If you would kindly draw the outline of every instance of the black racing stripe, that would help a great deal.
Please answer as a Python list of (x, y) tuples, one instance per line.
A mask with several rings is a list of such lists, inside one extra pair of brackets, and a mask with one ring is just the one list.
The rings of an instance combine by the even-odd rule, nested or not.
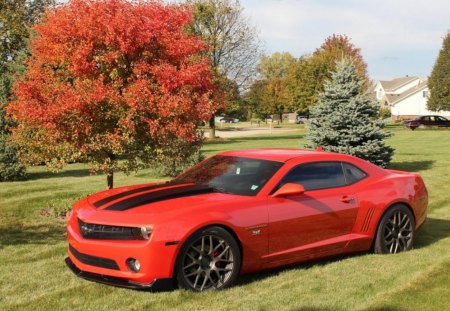
[(127, 196), (155, 189), (167, 187), (169, 185), (165, 184), (158, 184), (156, 185), (148, 186), (131, 190), (119, 193), (105, 198), (98, 201), (93, 204), (96, 208), (98, 208), (113, 201), (123, 198)]
[(202, 194), (210, 193), (214, 192), (214, 189), (205, 185), (185, 185), (187, 186), (176, 187), (148, 193), (136, 196), (120, 201), (109, 206), (105, 210), (123, 211), (143, 205), (155, 202), (172, 199)]

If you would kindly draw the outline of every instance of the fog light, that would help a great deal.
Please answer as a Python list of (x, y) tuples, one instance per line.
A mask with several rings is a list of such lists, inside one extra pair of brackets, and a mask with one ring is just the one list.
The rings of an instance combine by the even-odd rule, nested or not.
[(126, 263), (130, 270), (134, 272), (139, 272), (141, 267), (140, 263), (137, 259), (131, 258), (130, 258), (126, 260)]

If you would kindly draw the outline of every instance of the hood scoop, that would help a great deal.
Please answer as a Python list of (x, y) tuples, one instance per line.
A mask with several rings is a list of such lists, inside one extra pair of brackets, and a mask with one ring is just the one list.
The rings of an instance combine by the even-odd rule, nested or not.
[(104, 210), (117, 211), (123, 211), (151, 203), (157, 202), (189, 196), (211, 193), (215, 190), (207, 185), (195, 185), (189, 184), (187, 185), (173, 187), (166, 185), (160, 185), (150, 189), (141, 188), (134, 193), (130, 193), (130, 191), (113, 196), (111, 197), (117, 197), (113, 199), (107, 198), (94, 203), (94, 206), (98, 207), (104, 205), (105, 200), (111, 202), (123, 197), (149, 190), (156, 190), (151, 192), (136, 195), (114, 203), (106, 207)]

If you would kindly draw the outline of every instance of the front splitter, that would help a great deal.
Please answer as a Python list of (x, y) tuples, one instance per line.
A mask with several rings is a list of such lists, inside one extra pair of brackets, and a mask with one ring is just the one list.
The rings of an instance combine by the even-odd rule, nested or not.
[(118, 287), (133, 289), (138, 290), (161, 291), (168, 291), (174, 289), (174, 282), (172, 278), (168, 278), (156, 279), (149, 283), (145, 284), (131, 281), (120, 278), (103, 275), (84, 271), (80, 270), (72, 261), (68, 256), (65, 260), (66, 265), (70, 268), (75, 275), (84, 279), (95, 282)]

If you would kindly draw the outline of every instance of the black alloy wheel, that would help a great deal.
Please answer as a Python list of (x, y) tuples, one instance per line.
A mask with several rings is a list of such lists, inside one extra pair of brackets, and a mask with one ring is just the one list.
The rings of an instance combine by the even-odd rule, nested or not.
[(406, 206), (398, 204), (393, 206), (385, 213), (380, 222), (378, 228), (374, 248), (375, 253), (384, 254), (390, 253), (393, 254), (409, 250), (413, 247), (415, 222), (414, 217), (410, 210)]
[(231, 234), (221, 227), (208, 227), (193, 234), (183, 245), (177, 258), (176, 271), (177, 280), (180, 287), (195, 291), (215, 290), (225, 288), (231, 285), (237, 277), (240, 271), (241, 257), (238, 244)]

